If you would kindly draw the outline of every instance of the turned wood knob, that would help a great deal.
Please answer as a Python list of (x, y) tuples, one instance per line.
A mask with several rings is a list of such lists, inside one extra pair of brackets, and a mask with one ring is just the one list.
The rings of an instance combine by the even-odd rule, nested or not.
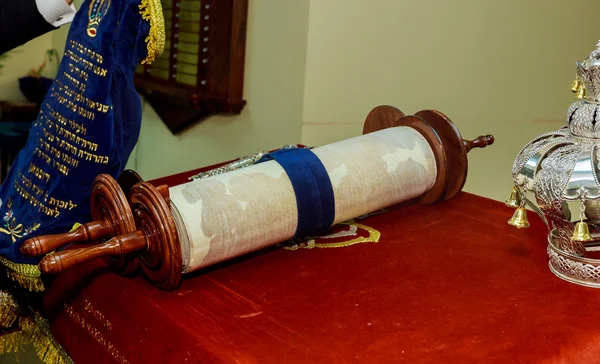
[(113, 256), (119, 256), (132, 253), (141, 249), (147, 248), (147, 241), (146, 236), (142, 231), (138, 230), (133, 232), (117, 236), (101, 244), (90, 247), (66, 250), (47, 255), (40, 261), (39, 266), (41, 272), (45, 274), (58, 274), (66, 270), (80, 265), (98, 258)]
[(106, 221), (94, 221), (78, 227), (76, 230), (62, 234), (34, 237), (24, 242), (21, 247), (20, 250), (23, 255), (32, 257), (44, 255), (69, 244), (73, 243), (77, 243), (100, 239), (106, 236), (113, 234), (112, 227), (110, 223)]
[[(23, 255), (32, 257), (44, 255), (70, 244), (93, 241), (135, 231), (136, 227), (127, 199), (126, 195), (141, 179), (134, 171), (125, 171), (118, 182), (108, 175), (104, 174), (100, 175), (96, 178), (92, 187), (91, 200), (91, 208), (94, 221), (87, 223), (68, 233), (36, 237), (29, 239), (22, 244), (20, 250)], [(168, 196), (168, 188), (164, 187), (162, 193)]]
[(167, 185), (157, 188), (146, 182), (139, 182), (132, 187), (130, 193), (130, 202), (133, 207), (131, 216), (139, 230), (120, 234), (103, 243), (89, 247), (84, 247), (56, 252), (47, 255), (39, 262), (39, 268), (42, 273), (48, 275), (57, 275), (64, 271), (96, 259), (109, 257), (115, 260), (126, 257), (132, 257), (139, 262), (139, 266), (147, 279), (160, 288), (170, 290), (176, 288), (181, 278), (182, 270), (182, 255), (176, 227), (171, 212), (168, 198), (169, 192)]
[(492, 145), (494, 142), (494, 137), (491, 135), (486, 135), (484, 136), (480, 136), (477, 138), (473, 140), (463, 140), (463, 143), (465, 147), (467, 152), (474, 148), (484, 148), (489, 145)]

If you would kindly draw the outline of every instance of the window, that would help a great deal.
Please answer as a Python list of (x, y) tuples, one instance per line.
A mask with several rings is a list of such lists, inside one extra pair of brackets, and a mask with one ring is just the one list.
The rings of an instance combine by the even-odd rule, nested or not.
[(177, 133), (188, 126), (215, 114), (239, 114), (245, 105), (243, 98), (243, 88), (248, 0), (162, 0), (166, 34), (165, 48), (163, 54), (150, 65), (139, 65), (134, 81), (138, 89), (173, 133)]

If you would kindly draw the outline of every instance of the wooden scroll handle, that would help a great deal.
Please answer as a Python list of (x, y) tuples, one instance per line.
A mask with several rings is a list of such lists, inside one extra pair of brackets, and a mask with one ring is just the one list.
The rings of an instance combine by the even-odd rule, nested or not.
[(140, 177), (131, 173), (123, 173), (118, 182), (109, 175), (105, 174), (98, 175), (91, 188), (91, 209), (93, 221), (85, 224), (70, 232), (56, 235), (34, 237), (24, 242), (20, 249), (21, 253), (26, 256), (41, 256), (73, 243), (80, 243), (99, 240), (134, 231), (136, 227), (126, 195)]
[(490, 135), (481, 136), (472, 141), (463, 139), (458, 129), (446, 115), (436, 110), (422, 110), (413, 115), (407, 115), (393, 106), (383, 105), (373, 109), (366, 118), (363, 130), (363, 134), (369, 133), (392, 127), (409, 127), (418, 131), (427, 141), (435, 157), (436, 163), (436, 179), (434, 185), (422, 196), (417, 200), (422, 204), (430, 204), (450, 199), (460, 192), (464, 186), (467, 177), (468, 163), (467, 155), (472, 148), (483, 148), (494, 143), (494, 138)]
[(104, 243), (90, 247), (65, 250), (48, 255), (42, 259), (39, 266), (41, 271), (47, 274), (57, 274), (63, 271), (77, 266), (97, 258), (111, 256), (119, 256), (132, 253), (143, 249), (147, 247), (147, 241), (146, 236), (143, 232), (138, 230), (127, 234), (116, 236)]
[[(85, 224), (79, 227), (74, 231), (62, 234), (41, 236), (32, 238), (24, 242), (20, 249), (21, 253), (25, 256), (33, 257), (45, 255), (58, 249), (74, 243), (81, 243), (94, 241), (113, 236), (125, 232), (129, 232), (124, 228), (115, 228), (108, 219), (104, 219)], [(127, 221), (127, 227), (131, 232), (135, 226), (130, 211), (118, 211), (113, 215), (121, 215), (121, 219), (131, 220), (131, 222)], [(164, 185), (157, 187), (157, 191), (163, 196), (167, 202), (169, 198), (168, 186)], [(125, 225), (120, 221), (114, 221), (118, 225)]]
[(465, 147), (467, 154), (471, 149), (476, 148), (484, 148), (489, 145), (492, 145), (494, 142), (494, 137), (491, 135), (487, 135), (483, 136), (480, 136), (472, 141), (468, 140), (463, 140), (463, 143)]
[(99, 258), (110, 257), (114, 260), (124, 256), (134, 257), (139, 260), (139, 267), (149, 281), (161, 289), (170, 290), (176, 288), (181, 278), (182, 270), (182, 255), (176, 225), (171, 212), (169, 201), (169, 192), (167, 186), (155, 187), (146, 182), (140, 182), (131, 187), (129, 195), (130, 210), (131, 217), (135, 222), (136, 230), (125, 233), (112, 234), (110, 240), (93, 246), (66, 250), (49, 254), (42, 258), (39, 264), (40, 271), (44, 274), (55, 275), (74, 267)]
[(94, 221), (78, 227), (76, 230), (63, 234), (40, 236), (29, 239), (22, 244), (20, 250), (23, 255), (32, 257), (44, 255), (72, 243), (80, 243), (89, 241), (98, 240), (114, 233), (111, 224), (106, 221)]

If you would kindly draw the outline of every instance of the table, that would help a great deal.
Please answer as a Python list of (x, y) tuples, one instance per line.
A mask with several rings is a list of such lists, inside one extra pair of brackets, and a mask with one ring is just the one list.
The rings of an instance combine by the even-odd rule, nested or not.
[[(600, 312), (597, 308), (600, 291), (569, 284), (553, 276), (547, 265), (545, 227), (539, 218), (530, 215), (531, 228), (518, 230), (506, 224), (513, 211), (499, 202), (466, 193), (461, 193), (453, 199), (433, 206), (399, 206), (355, 221), (358, 236), (342, 237), (341, 242), (361, 237), (364, 241), (347, 247), (292, 250), (274, 247), (186, 276), (178, 290), (166, 293), (153, 287), (140, 277), (124, 278), (113, 273), (99, 260), (67, 272), (56, 278), (45, 297), (44, 306), (55, 337), (76, 363), (407, 363), (563, 363), (595, 361), (600, 354)], [(154, 182), (182, 183), (196, 170)], [(352, 225), (339, 225), (336, 231), (350, 231)], [(327, 244), (332, 240), (316, 239), (314, 244)]]

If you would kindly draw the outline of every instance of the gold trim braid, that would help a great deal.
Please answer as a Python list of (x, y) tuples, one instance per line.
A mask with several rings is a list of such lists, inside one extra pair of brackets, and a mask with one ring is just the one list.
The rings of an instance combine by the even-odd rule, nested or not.
[(23, 351), (24, 340), (24, 336), (22, 331), (18, 329), (7, 333), (0, 333), (0, 354), (6, 354), (13, 353), (18, 354)]
[(18, 354), (23, 351), (23, 346), (27, 344), (32, 345), (41, 363), (48, 364), (74, 364), (64, 350), (54, 339), (51, 334), (47, 321), (38, 314), (33, 312), (33, 316), (24, 316), (19, 321), (19, 329), (4, 334), (0, 334), (0, 354), (4, 354), (13, 353)]
[(150, 64), (163, 53), (165, 45), (165, 28), (164, 19), (161, 2), (160, 0), (141, 0), (141, 4), (139, 5), (141, 17), (150, 23), (150, 28), (149, 33), (145, 40), (147, 44), (148, 52), (147, 57), (140, 63), (145, 64)]
[[(41, 292), (46, 291), (41, 277), (41, 272), (37, 265), (19, 263), (15, 263), (1, 256), (0, 257), (0, 263), (6, 267), (7, 276), (22, 287), (33, 292)], [(77, 229), (81, 224), (76, 222), (71, 229), (71, 232)]]
[(41, 277), (41, 273), (37, 265), (15, 263), (5, 258), (0, 256), (0, 263), (6, 267), (7, 276), (22, 287), (34, 292), (41, 292), (45, 290)]
[(11, 328), (16, 320), (19, 316), (20, 312), (19, 306), (10, 292), (6, 291), (0, 291), (0, 328), (6, 329)]
[(54, 339), (51, 333), (48, 322), (38, 313), (33, 313), (34, 318), (21, 319), (21, 328), (24, 333), (29, 336), (28, 342), (33, 346), (40, 361), (45, 364), (73, 364), (73, 362), (63, 349)]

